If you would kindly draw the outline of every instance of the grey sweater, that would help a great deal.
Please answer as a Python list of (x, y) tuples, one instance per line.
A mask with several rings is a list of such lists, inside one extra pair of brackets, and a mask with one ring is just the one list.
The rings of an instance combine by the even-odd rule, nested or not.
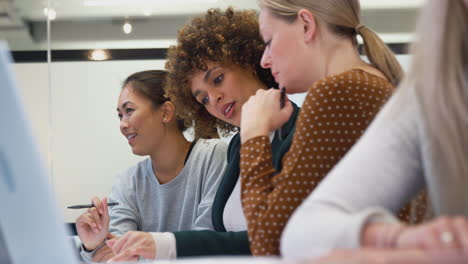
[[(110, 232), (115, 235), (120, 236), (129, 231), (160, 232), (191, 230), (213, 230), (211, 218), (211, 208), (217, 188), (226, 166), (226, 157), (227, 145), (224, 141), (216, 139), (205, 140), (201, 138), (194, 146), (181, 173), (169, 183), (163, 184), (159, 183), (153, 171), (151, 159), (147, 159), (128, 169), (118, 176), (109, 196), (109, 202), (119, 202), (117, 206), (111, 207), (110, 213)], [(88, 262), (94, 252), (89, 253), (82, 250), (81, 255)]]

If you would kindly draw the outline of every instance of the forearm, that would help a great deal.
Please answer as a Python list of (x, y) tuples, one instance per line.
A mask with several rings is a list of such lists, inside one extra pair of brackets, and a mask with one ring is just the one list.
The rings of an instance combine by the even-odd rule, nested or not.
[[(283, 193), (289, 191), (290, 187), (286, 186), (287, 183), (278, 177), (290, 177), (289, 173), (284, 171), (272, 178), (275, 171), (272, 164), (272, 156), (270, 143), (267, 137), (257, 137), (247, 142), (242, 146), (241, 155), (242, 195), (243, 208), (247, 219), (249, 237), (252, 253), (255, 255), (279, 255), (279, 240), (283, 229), (289, 216), (302, 200), (299, 196), (291, 199), (283, 199)], [(292, 188), (296, 188), (296, 183), (294, 183)]]

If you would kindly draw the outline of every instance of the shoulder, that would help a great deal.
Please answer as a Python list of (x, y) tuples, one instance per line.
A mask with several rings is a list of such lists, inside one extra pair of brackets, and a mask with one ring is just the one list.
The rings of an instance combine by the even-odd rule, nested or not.
[(194, 160), (205, 160), (209, 161), (213, 159), (219, 160), (224, 158), (225, 160), (228, 147), (228, 145), (225, 140), (219, 139), (198, 139), (192, 151)]
[(395, 89), (390, 82), (378, 76), (360, 69), (354, 69), (336, 75), (330, 76), (316, 82), (310, 90), (307, 99), (313, 104), (325, 104), (340, 105), (349, 103), (362, 105), (377, 106), (381, 105), (390, 98)]
[(151, 164), (151, 158), (147, 158), (126, 169), (121, 172), (117, 175), (117, 182), (124, 183), (130, 183), (135, 181), (142, 177), (145, 177), (147, 169), (148, 164)]
[[(315, 83), (311, 91), (318, 89), (326, 90), (331, 91), (340, 88), (356, 89), (371, 92), (373, 89), (375, 93), (379, 91), (389, 93), (391, 94), (395, 89), (391, 83), (383, 78), (361, 69), (354, 69), (335, 75), (329, 76), (320, 80)], [(327, 94), (323, 94), (324, 96)]]
[(225, 140), (221, 139), (198, 139), (195, 145), (194, 149), (196, 148), (201, 151), (205, 150), (212, 151), (222, 151), (226, 152), (228, 147), (228, 145)]
[(148, 177), (148, 165), (151, 169), (151, 158), (147, 158), (134, 165), (120, 172), (116, 177), (112, 188), (113, 192), (130, 192), (136, 188), (137, 186), (142, 184), (142, 182), (146, 181), (152, 177)]

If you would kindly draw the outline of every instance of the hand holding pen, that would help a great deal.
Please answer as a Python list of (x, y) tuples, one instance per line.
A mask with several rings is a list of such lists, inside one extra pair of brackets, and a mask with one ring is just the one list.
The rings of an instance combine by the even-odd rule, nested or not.
[[(109, 225), (110, 219), (109, 215), (107, 199), (106, 197), (101, 200), (97, 197), (92, 197), (92, 204), (93, 206), (89, 208), (76, 219), (76, 226), (78, 234), (85, 248), (90, 251), (95, 249), (101, 245), (105, 240), (108, 235), (109, 231)], [(89, 205), (82, 205), (80, 207), (91, 206)]]
[(258, 90), (255, 95), (250, 97), (248, 101), (242, 106), (241, 127), (241, 142), (243, 143), (254, 137), (261, 136), (267, 136), (272, 132), (283, 126), (289, 119), (293, 111), (292, 105), (286, 95), (285, 90), (279, 91), (276, 89), (269, 89), (267, 90)]

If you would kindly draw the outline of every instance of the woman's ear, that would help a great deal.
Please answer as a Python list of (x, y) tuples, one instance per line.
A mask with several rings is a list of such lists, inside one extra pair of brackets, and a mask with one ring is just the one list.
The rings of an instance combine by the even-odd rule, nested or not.
[(301, 9), (298, 13), (298, 22), (301, 23), (303, 27), (304, 39), (307, 43), (311, 41), (315, 38), (317, 31), (317, 24), (314, 16), (309, 10), (305, 9)]
[(175, 107), (173, 103), (169, 101), (166, 101), (165, 103), (161, 105), (162, 117), (162, 122), (166, 124), (171, 122), (174, 119), (175, 115)]

